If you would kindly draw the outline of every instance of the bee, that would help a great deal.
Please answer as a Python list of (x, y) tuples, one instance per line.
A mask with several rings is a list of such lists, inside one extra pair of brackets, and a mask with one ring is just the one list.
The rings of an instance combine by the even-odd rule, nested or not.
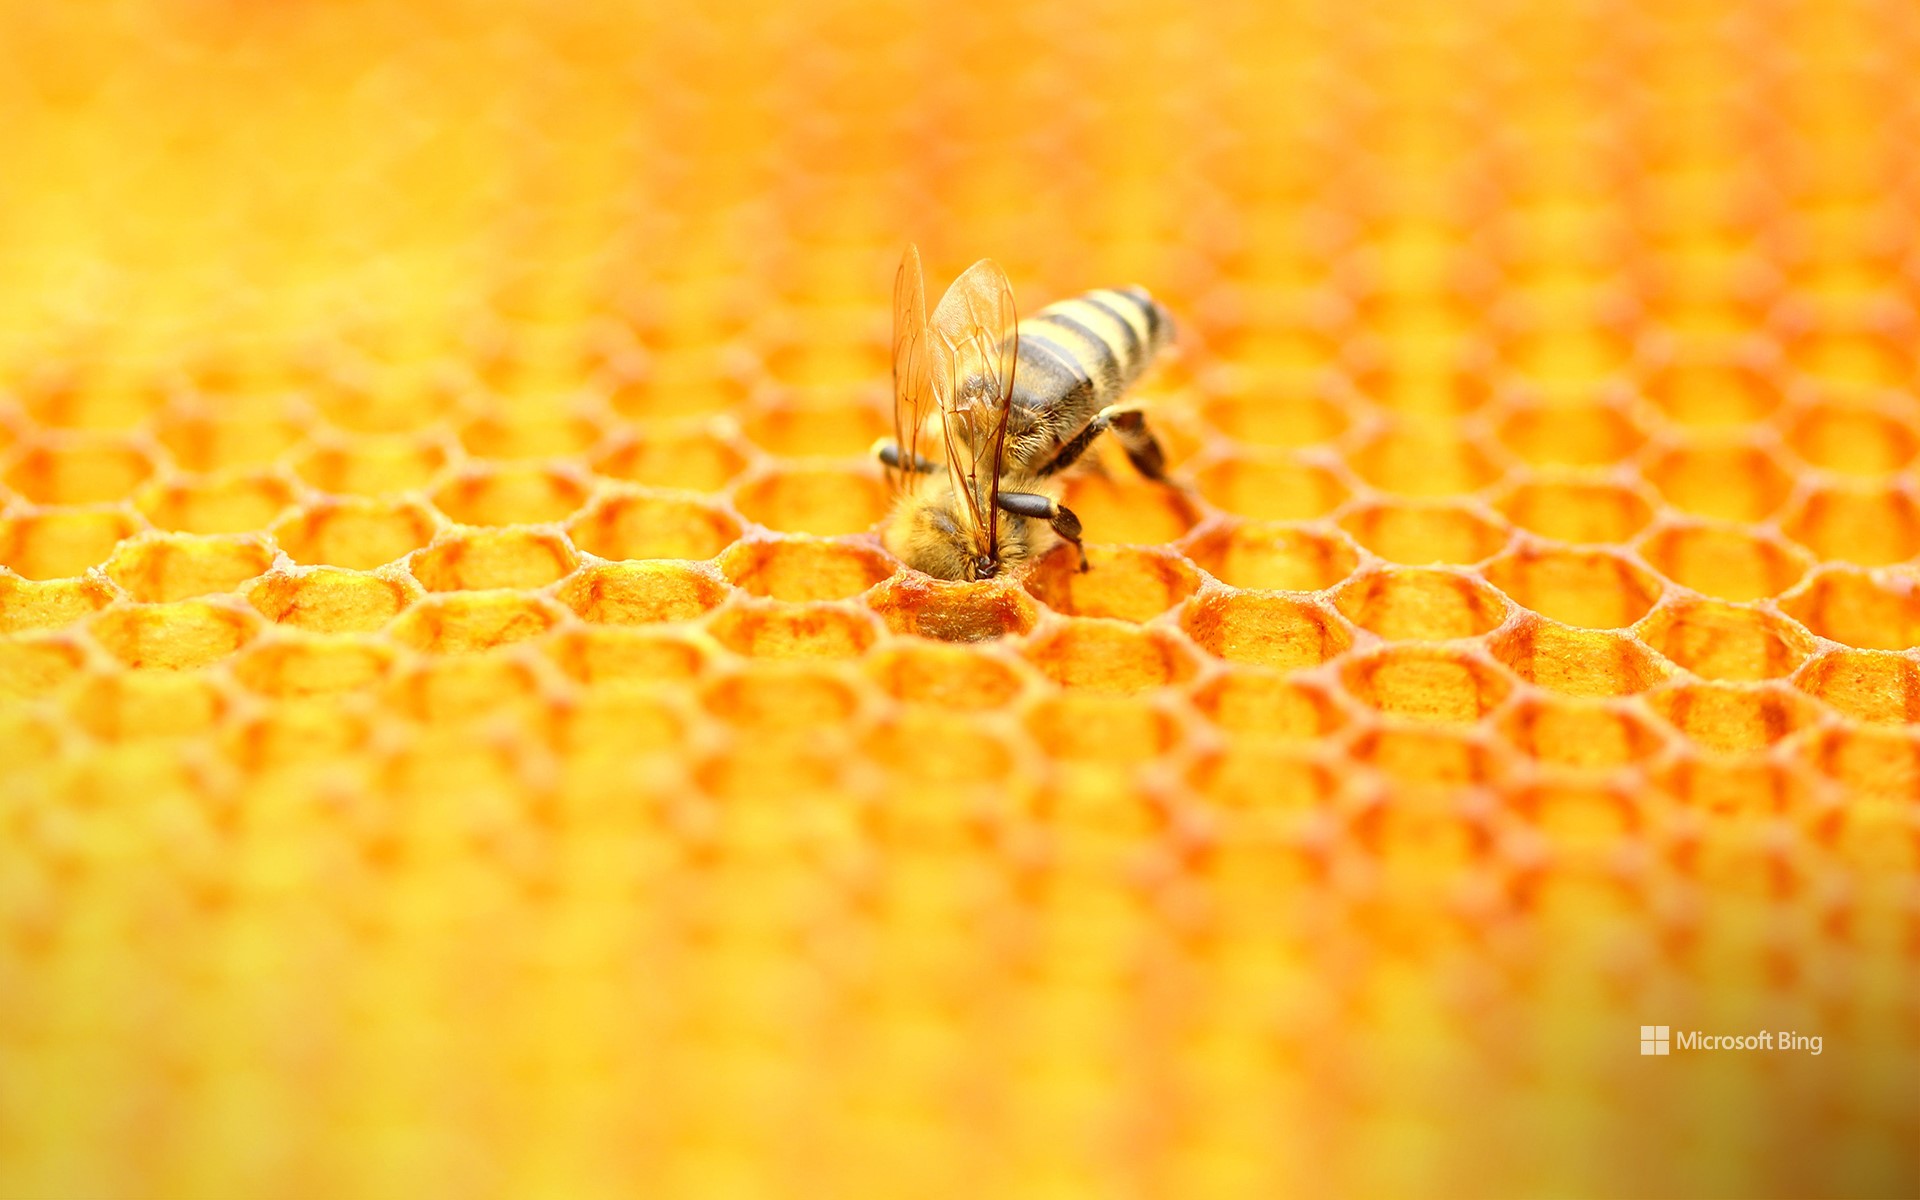
[[(1005, 271), (989, 260), (977, 261), (952, 284), (928, 318), (919, 251), (909, 245), (897, 272), (893, 300), (894, 439), (877, 442), (874, 450), (893, 480), (897, 501), (881, 535), (886, 549), (915, 569), (945, 580), (983, 580), (1018, 569), (1057, 540), (1074, 545), (1082, 572), (1087, 569), (1080, 518), (1058, 501), (1059, 479), (1102, 433), (1112, 432), (1136, 469), (1152, 481), (1165, 482), (1165, 456), (1138, 409), (1119, 405), (1122, 396), (1172, 338), (1172, 320), (1141, 287), (1096, 290), (1049, 306), (1020, 322)], [(922, 434), (939, 458), (921, 454)]]

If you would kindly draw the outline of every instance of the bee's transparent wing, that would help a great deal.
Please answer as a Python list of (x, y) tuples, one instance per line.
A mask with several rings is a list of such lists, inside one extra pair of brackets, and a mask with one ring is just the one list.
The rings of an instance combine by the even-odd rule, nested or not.
[(930, 391), (925, 290), (920, 256), (916, 246), (908, 244), (897, 271), (893, 299), (893, 349), (892, 360), (895, 442), (901, 465), (887, 472), (897, 492), (910, 488)]
[(997, 492), (1002, 468), (1017, 352), (1017, 315), (1010, 285), (1004, 271), (990, 260), (980, 260), (963, 273), (944, 294), (928, 324), (927, 348), (931, 366), (931, 382), (942, 420), (947, 464), (956, 490), (963, 495), (976, 529), (986, 533), (988, 554), (997, 555)]

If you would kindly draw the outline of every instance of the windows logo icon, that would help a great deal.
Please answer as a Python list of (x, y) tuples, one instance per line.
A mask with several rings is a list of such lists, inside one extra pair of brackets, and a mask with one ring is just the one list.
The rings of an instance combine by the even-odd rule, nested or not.
[(1670, 1054), (1669, 1026), (1642, 1025), (1640, 1029), (1640, 1055), (1666, 1055)]

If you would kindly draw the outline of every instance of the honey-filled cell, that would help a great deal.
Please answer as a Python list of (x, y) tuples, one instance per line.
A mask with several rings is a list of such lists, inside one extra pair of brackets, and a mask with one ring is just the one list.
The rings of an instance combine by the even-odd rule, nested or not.
[[(1677, 3), (897, 4), (54, 4), (0, 0), (6, 186), (0, 189), (0, 1198), (1043, 1196), (1920, 1196), (1920, 809), (1920, 106), (1920, 9), (1902, 0), (1681, 0)], [(1030, 518), (1031, 553), (967, 582), (927, 577), (887, 548), (900, 494), (874, 443), (916, 435), (954, 538), (992, 560), (1008, 532), (992, 490), (1039, 492), (1078, 516), (1086, 560)], [(1067, 427), (1113, 407), (1072, 467), (1037, 470)], [(1703, 1050), (1694, 1033), (1777, 1036), (1774, 1049)], [(917, 244), (928, 329), (902, 259)], [(1019, 402), (996, 448), (1003, 372)]]

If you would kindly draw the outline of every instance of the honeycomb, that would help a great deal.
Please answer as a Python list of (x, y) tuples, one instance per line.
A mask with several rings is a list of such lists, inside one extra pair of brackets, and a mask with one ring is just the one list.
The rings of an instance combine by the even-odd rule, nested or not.
[[(1439, 0), (923, 5), (332, 4), (181, 0), (59, 5), (0, 4), (0, 103), (9, 168), (0, 246), (0, 1196), (76, 1197), (1920, 1195), (1920, 169), (1920, 12), (1905, 0)], [(1027, 308), (1098, 285), (1144, 283), (1181, 319), (1180, 351), (1143, 386), (1176, 486), (1146, 484), (1109, 449), (1066, 493), (1089, 531), (1091, 572), (1055, 553), (1023, 579), (947, 585), (904, 570), (879, 548), (891, 268), (912, 238), (940, 280), (991, 254)], [(1639, 1054), (1645, 1026), (1819, 1036), (1823, 1052)]]

